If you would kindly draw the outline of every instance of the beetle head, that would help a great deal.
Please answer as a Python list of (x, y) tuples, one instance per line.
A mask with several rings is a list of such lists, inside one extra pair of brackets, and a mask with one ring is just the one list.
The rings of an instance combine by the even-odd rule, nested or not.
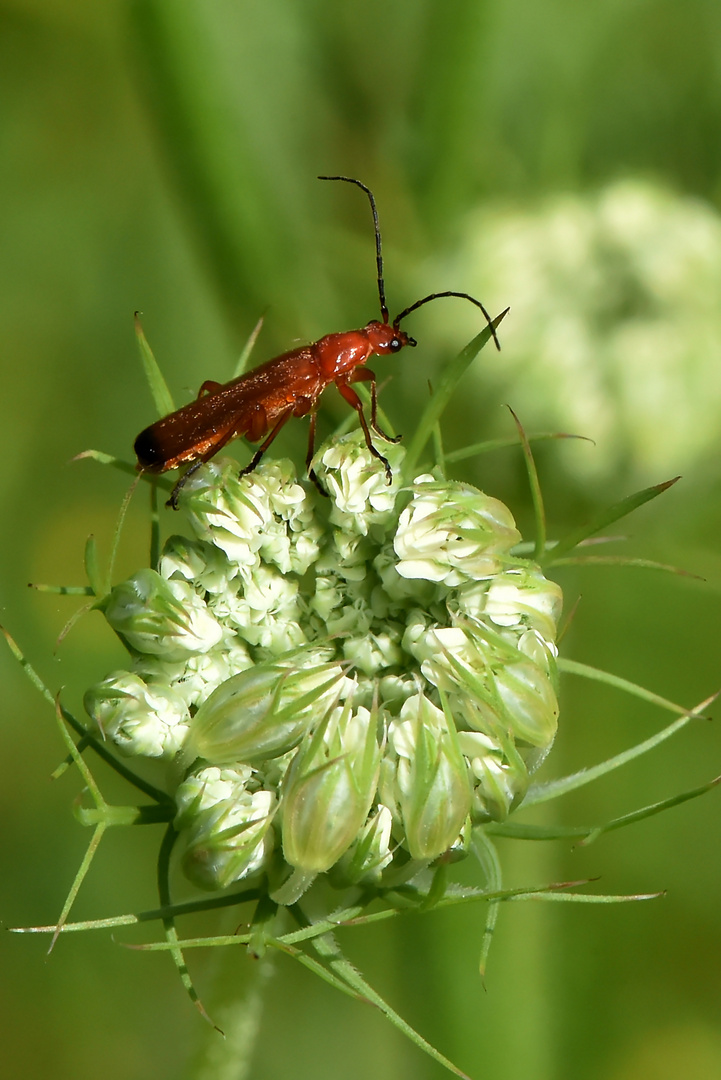
[(403, 331), (385, 322), (373, 320), (365, 328), (365, 332), (371, 344), (375, 354), (397, 353), (402, 348), (406, 346), (416, 347), (417, 342)]

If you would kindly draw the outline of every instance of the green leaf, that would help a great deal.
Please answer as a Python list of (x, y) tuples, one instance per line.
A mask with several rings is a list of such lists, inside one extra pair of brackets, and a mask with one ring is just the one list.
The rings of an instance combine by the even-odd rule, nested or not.
[[(515, 447), (519, 446), (519, 439), (513, 436), (482, 441), (445, 454), (446, 462), (453, 463), (499, 449)], [(569, 433), (545, 432), (527, 436), (528, 442), (568, 439), (579, 439), (592, 442), (588, 437)]]
[(87, 537), (84, 552), (84, 564), (87, 577), (94, 595), (99, 596), (103, 594), (103, 586), (99, 564), (97, 545), (95, 538), (92, 534)]
[(700, 716), (700, 710), (705, 708), (716, 699), (721, 691), (716, 692), (690, 710), (659, 695), (629, 680), (586, 664), (566, 658), (557, 658), (557, 667), (568, 674), (573, 674), (614, 687), (658, 706), (666, 710), (685, 717)]
[(584, 525), (570, 533), (548, 549), (542, 565), (554, 565), (555, 561), (572, 550), (589, 537), (626, 516), (631, 512), (664, 492), (679, 480), (679, 475), (670, 480), (642, 490), (603, 510)]
[(232, 378), (236, 379), (243, 375), (247, 368), (250, 357), (262, 328), (265, 316), (262, 315), (251, 332), (238, 359)]
[(512, 839), (535, 841), (553, 841), (561, 839), (578, 839), (578, 846), (587, 846), (605, 833), (628, 826), (709, 792), (721, 783), (721, 775), (700, 786), (680, 793), (613, 819), (601, 826), (542, 826), (512, 822), (486, 825), (485, 830), (491, 835)]
[(175, 411), (175, 406), (170, 392), (160, 369), (144, 334), (138, 312), (135, 312), (134, 321), (137, 340), (145, 374), (159, 417), (163, 417)]
[(106, 575), (103, 584), (103, 590), (100, 595), (104, 596), (108, 594), (112, 587), (112, 578), (119, 545), (120, 538), (130, 502), (140, 480), (140, 476), (138, 475), (126, 493), (121, 506), (116, 524), (110, 558)]
[(57, 638), (54, 651), (57, 652), (60, 646), (65, 638), (80, 619), (94, 609), (95, 605), (95, 601), (94, 600), (82, 605), (72, 614), (63, 627)]
[(69, 586), (29, 583), (29, 587), (39, 592), (58, 595), (79, 596), (95, 596), (92, 586)]
[(160, 558), (160, 520), (158, 500), (158, 490), (157, 483), (151, 481), (150, 488), (150, 500), (151, 504), (150, 517), (150, 543), (149, 564), (151, 569), (157, 570)]
[(637, 567), (661, 571), (702, 581), (706, 580), (699, 575), (672, 565), (658, 562), (653, 560), (637, 557), (618, 555), (601, 556), (591, 555), (578, 555), (553, 560), (553, 567), (565, 565), (605, 565)]
[[(489, 839), (486, 830), (478, 829), (474, 831), (471, 849), (477, 858), (489, 887), (494, 891), (502, 891), (502, 871), (499, 857), (496, 849)], [(486, 917), (479, 959), (479, 971), (481, 979), (484, 983), (488, 957), (500, 909), (500, 901), (489, 901), (487, 906)]]
[(313, 946), (340, 979), (359, 996), (377, 1007), (396, 1028), (420, 1049), (449, 1071), (463, 1080), (471, 1080), (468, 1076), (443, 1055), (408, 1024), (365, 980), (350, 962), (342, 954), (334, 938), (330, 933), (314, 939)]
[(533, 558), (540, 563), (545, 552), (546, 544), (546, 521), (542, 495), (537, 470), (529, 442), (524, 429), (517, 415), (511, 407), (507, 406), (517, 427), (525, 460), (534, 511), (536, 537), (535, 541)]
[[(66, 923), (62, 928), (63, 933), (91, 930), (113, 929), (118, 927), (160, 920), (167, 916), (178, 917), (184, 915), (254, 902), (259, 899), (259, 889), (246, 889), (238, 892), (229, 893), (214, 897), (172, 904), (166, 907), (94, 920), (85, 920), (75, 923)], [(13, 933), (53, 933), (56, 926), (21, 927), (10, 928)], [(227, 938), (207, 939), (229, 945), (236, 942), (247, 944), (251, 935), (247, 934), (239, 938), (234, 934)], [(167, 942), (162, 942), (149, 945), (130, 945), (126, 947), (141, 951), (151, 948), (156, 944), (163, 950), (168, 950)]]
[[(628, 763), (655, 748), (682, 729), (694, 719), (702, 718), (702, 711), (717, 697), (718, 693), (707, 699), (690, 711), (685, 711), (678, 706), (629, 683), (625, 688), (639, 696), (660, 705), (670, 711), (679, 711), (683, 713), (679, 718), (648, 739), (595, 766), (548, 783), (531, 786), (524, 800), (524, 806), (530, 806), (553, 799), (585, 785)], [(627, 682), (613, 677), (616, 684)], [(569, 662), (563, 662), (564, 670)]]
[(23, 669), (30, 681), (46, 700), (55, 708), (55, 698), (27, 659), (22, 651), (14, 639), (5, 628), (0, 626), (0, 630), (4, 636), (11, 651)]
[(96, 461), (104, 465), (109, 465), (120, 471), (135, 477), (137, 474), (137, 469), (133, 463), (125, 461), (114, 456), (98, 450), (89, 449), (74, 456), (71, 460), (76, 461), (87, 459)]
[(596, 904), (609, 904), (646, 901), (664, 898), (666, 894), (664, 890), (656, 893), (644, 894), (587, 894), (564, 892), (549, 892), (536, 894), (518, 895), (512, 900), (536, 900), (549, 902), (562, 902)]
[(170, 860), (172, 850), (179, 835), (170, 821), (165, 833), (158, 856), (157, 873), (158, 892), (161, 905), (166, 912), (162, 919), (166, 940), (181, 981), (191, 1000), (205, 1020), (214, 1027), (216, 1026), (208, 1015), (193, 984), (179, 943), (173, 915), (169, 913), (171, 907), (169, 882)]
[(700, 786), (675, 795), (613, 819), (604, 825), (590, 831), (588, 837), (578, 846), (588, 846), (604, 833), (633, 824), (638, 821), (653, 816), (666, 810), (696, 798), (710, 791), (721, 783), (721, 775)]
[[(475, 357), (493, 336), (492, 327), (486, 327), (449, 363), (444, 367), (438, 386), (423, 413), (413, 436), (409, 443), (403, 465), (404, 477), (411, 479), (418, 460), (435, 427), (452, 396), (459, 381)], [(497, 328), (507, 313), (508, 308), (492, 322), (493, 329)]]
[(107, 811), (108, 807), (87, 765), (78, 750), (67, 728), (62, 708), (56, 698), (55, 709), (58, 728), (72, 758), (81, 775), (97, 809), (100, 813), (100, 817), (69, 891), (56, 925), (48, 952), (52, 950), (72, 907), (91, 864), (108, 824), (107, 818), (102, 812)]

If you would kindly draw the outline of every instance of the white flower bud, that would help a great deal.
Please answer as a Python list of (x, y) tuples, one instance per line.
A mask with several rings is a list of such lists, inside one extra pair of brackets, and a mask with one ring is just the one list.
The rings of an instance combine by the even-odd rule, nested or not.
[(400, 483), (401, 466), (405, 451), (400, 445), (388, 444), (384, 446), (384, 453), (391, 466), (392, 480), (389, 485), (384, 467), (368, 450), (361, 431), (342, 438), (318, 455), (321, 475), (332, 501), (330, 521), (344, 533), (366, 536), (372, 527), (386, 523), (393, 514)]
[(114, 587), (100, 605), (110, 625), (138, 652), (160, 656), (170, 661), (183, 659), (192, 654), (207, 652), (220, 642), (224, 630), (211, 614), (192, 586), (182, 581), (167, 581), (153, 570), (143, 569), (126, 581)]
[(159, 574), (169, 580), (183, 580), (212, 594), (222, 592), (230, 588), (230, 583), (237, 573), (237, 566), (230, 563), (222, 551), (210, 544), (199, 541), (194, 541), (174, 534), (166, 541), (159, 563)]
[(521, 539), (512, 516), (504, 504), (467, 485), (436, 481), (428, 474), (416, 478), (413, 488), (415, 497), (401, 514), (393, 545), (399, 560), (396, 568), (401, 577), (420, 578), (453, 586), (470, 579), (483, 579), (499, 572), (505, 565), (504, 557)]
[(189, 481), (182, 498), (192, 525), (198, 536), (223, 550), (231, 562), (251, 568), (259, 564), (260, 558), (277, 566), (282, 573), (294, 572), (303, 574), (317, 555), (320, 530), (313, 518), (312, 506), (304, 489), (296, 483), (293, 466), (287, 461), (261, 464), (253, 473), (238, 478), (237, 463), (225, 461), (207, 467)]
[[(500, 745), (492, 739), (480, 732), (458, 731), (459, 746), (469, 763), (472, 780), (473, 797), (471, 814), (475, 823), (491, 820), (503, 821), (517, 803), (521, 800), (527, 789), (529, 778), (528, 770), (519, 755), (512, 752), (510, 761), (505, 755)], [(505, 739), (506, 748), (510, 748), (510, 741)]]
[(190, 716), (184, 700), (170, 686), (147, 684), (136, 674), (120, 671), (112, 674), (86, 692), (84, 699), (85, 708), (104, 738), (111, 739), (124, 754), (171, 758), (179, 751), (187, 734)]

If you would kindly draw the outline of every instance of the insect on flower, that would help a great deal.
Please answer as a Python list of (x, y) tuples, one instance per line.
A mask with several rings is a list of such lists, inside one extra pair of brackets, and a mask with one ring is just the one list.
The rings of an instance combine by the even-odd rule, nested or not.
[(333, 382), (346, 402), (357, 412), (368, 450), (384, 465), (389, 485), (392, 478), (389, 463), (373, 444), (362, 402), (351, 384), (363, 381), (371, 383), (371, 406), (370, 429), (387, 442), (399, 441), (385, 434), (377, 422), (376, 375), (364, 366), (371, 356), (396, 353), (405, 346), (414, 346), (418, 343), (399, 327), (407, 315), (432, 300), (453, 295), (467, 300), (479, 307), (490, 327), (496, 347), (500, 347), (492, 320), (480, 301), (465, 293), (449, 291), (430, 294), (406, 308), (391, 323), (385, 297), (380, 227), (374, 197), (370, 189), (359, 180), (344, 176), (318, 177), (323, 180), (337, 180), (355, 184), (367, 194), (374, 219), (378, 289), (382, 320), (371, 320), (364, 328), (325, 336), (314, 343), (283, 354), (224, 384), (205, 380), (196, 400), (143, 429), (134, 442), (140, 472), (161, 473), (185, 464), (191, 465), (174, 487), (167, 505), (177, 509), (178, 494), (188, 478), (232, 440), (243, 435), (251, 442), (262, 442), (241, 475), (253, 471), (284, 425), (293, 416), (311, 415), (306, 465), (311, 479), (325, 495), (310, 466), (314, 451), (317, 401), (325, 389)]

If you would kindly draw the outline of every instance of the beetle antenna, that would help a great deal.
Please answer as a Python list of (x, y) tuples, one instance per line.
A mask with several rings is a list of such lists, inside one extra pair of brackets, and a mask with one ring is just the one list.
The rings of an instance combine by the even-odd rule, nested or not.
[(389, 313), (385, 297), (381, 240), (381, 236), (378, 215), (374, 197), (370, 189), (363, 183), (356, 179), (344, 176), (317, 176), (321, 180), (337, 180), (354, 184), (360, 188), (367, 194), (372, 210), (375, 231), (377, 276), (380, 306), (383, 323), (388, 325), (389, 319)]
[(480, 301), (468, 294), (460, 292), (450, 291), (445, 291), (432, 294), (414, 303), (399, 314), (393, 321), (393, 328), (398, 329), (400, 322), (409, 314), (425, 304), (438, 298), (452, 296), (466, 299), (478, 307), (482, 312), (490, 328), (493, 339), (497, 349), (500, 351), (500, 345), (494, 325), (485, 307)]

